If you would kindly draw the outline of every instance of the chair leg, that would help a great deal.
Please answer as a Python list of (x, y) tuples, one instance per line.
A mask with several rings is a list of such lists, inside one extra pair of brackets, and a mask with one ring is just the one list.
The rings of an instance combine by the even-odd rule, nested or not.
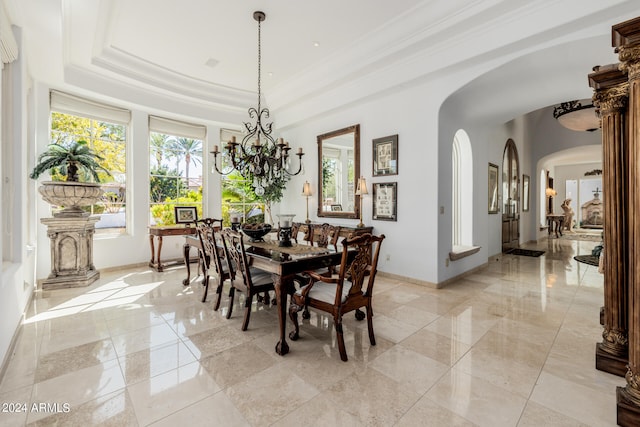
[(292, 341), (296, 341), (299, 337), (299, 326), (297, 313), (300, 309), (300, 306), (291, 301), (289, 308), (289, 315), (291, 320), (294, 325), (294, 330), (289, 333), (289, 337)]
[(375, 346), (376, 342), (373, 327), (372, 319), (373, 315), (373, 311), (372, 310), (371, 305), (368, 305), (366, 311), (367, 317), (367, 321), (369, 337), (371, 345)]
[(252, 305), (253, 299), (253, 294), (249, 293), (250, 294), (246, 295), (245, 302), (245, 310), (243, 323), (241, 328), (242, 332), (247, 330), (250, 319)]
[(235, 289), (232, 285), (229, 292), (229, 300), (228, 311), (226, 317), (228, 319), (230, 319), (232, 313), (234, 302)]
[(341, 360), (346, 362), (348, 359), (345, 346), (343, 333), (342, 322), (341, 317), (334, 317), (334, 321), (336, 332), (338, 344)]
[(223, 281), (221, 277), (219, 277), (218, 280), (218, 285), (216, 289), (216, 295), (217, 295), (215, 304), (214, 305), (214, 311), (217, 311), (219, 308), (221, 300), (221, 296), (223, 288)]
[(201, 302), (205, 302), (207, 297), (209, 284), (209, 275), (205, 273), (204, 280), (203, 278), (204, 289), (204, 293)]

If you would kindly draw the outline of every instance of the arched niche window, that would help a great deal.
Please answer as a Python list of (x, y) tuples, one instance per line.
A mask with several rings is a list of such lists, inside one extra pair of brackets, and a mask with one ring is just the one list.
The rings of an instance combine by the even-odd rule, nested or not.
[(468, 135), (464, 130), (460, 129), (456, 133), (453, 140), (452, 159), (452, 240), (453, 250), (455, 251), (461, 247), (467, 247), (472, 246), (473, 242), (472, 224), (473, 222), (473, 163), (471, 143)]

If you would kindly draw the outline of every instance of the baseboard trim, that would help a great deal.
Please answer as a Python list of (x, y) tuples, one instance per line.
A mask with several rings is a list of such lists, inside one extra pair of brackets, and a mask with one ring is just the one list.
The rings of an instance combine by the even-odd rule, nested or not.
[(487, 267), (489, 263), (485, 263), (472, 269), (453, 277), (438, 283), (435, 283), (427, 281), (386, 272), (378, 271), (377, 274), (378, 276), (389, 278), (413, 284), (424, 286), (433, 289), (440, 289), (464, 277), (470, 274), (474, 273)]
[(6, 373), (8, 369), (8, 366), (13, 356), (17, 342), (19, 337), (22, 332), (23, 323), (25, 319), (27, 310), (30, 308), (35, 293), (35, 289), (32, 289), (26, 305), (23, 312), (19, 323), (17, 327), (14, 332), (6, 353), (0, 366), (0, 381), (4, 378)]

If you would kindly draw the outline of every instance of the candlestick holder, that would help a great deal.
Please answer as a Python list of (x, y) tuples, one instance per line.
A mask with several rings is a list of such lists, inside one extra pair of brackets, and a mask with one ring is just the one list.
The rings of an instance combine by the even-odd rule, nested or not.
[(278, 246), (283, 247), (292, 247), (291, 237), (291, 233), (293, 222), (293, 218), (296, 214), (278, 214), (279, 220), (279, 226), (278, 237), (279, 241)]

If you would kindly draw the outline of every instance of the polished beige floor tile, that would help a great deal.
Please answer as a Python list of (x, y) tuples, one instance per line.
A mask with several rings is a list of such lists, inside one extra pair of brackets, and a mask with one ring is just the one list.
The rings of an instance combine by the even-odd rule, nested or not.
[(239, 345), (246, 342), (250, 341), (250, 336), (242, 331), (238, 324), (229, 324), (229, 321), (227, 325), (212, 329), (192, 335), (184, 339), (185, 343), (194, 355), (199, 360)]
[(144, 381), (128, 386), (128, 390), (133, 403), (138, 421), (142, 425), (146, 425), (161, 419), (220, 391), (221, 387), (216, 383), (199, 363), (195, 362), (156, 376)]
[(549, 427), (588, 427), (589, 425), (552, 410), (544, 406), (538, 404), (529, 400), (518, 424), (518, 427), (538, 427), (542, 426)]
[(179, 338), (174, 330), (165, 323), (160, 324), (137, 330), (119, 335), (113, 336), (112, 339), (115, 349), (119, 357), (132, 353), (158, 346), (164, 344), (174, 342)]
[(220, 391), (170, 415), (150, 425), (154, 427), (174, 427), (179, 425), (193, 427), (227, 426), (240, 427), (247, 427), (251, 426), (242, 415), (235, 407), (229, 398), (224, 392)]
[(226, 391), (235, 406), (243, 415), (251, 425), (270, 425), (319, 394), (318, 390), (304, 381), (294, 373), (280, 365), (275, 365), (269, 368), (249, 377), (244, 380), (229, 387)]
[(356, 416), (344, 411), (341, 407), (333, 402), (323, 393), (313, 398), (273, 424), (282, 427), (298, 427), (302, 425), (322, 427), (324, 426), (347, 427), (356, 427), (368, 425)]
[(354, 373), (335, 384), (324, 392), (331, 401), (342, 410), (358, 418), (365, 425), (376, 425), (385, 426), (395, 424), (410, 407), (420, 398), (419, 394), (407, 389), (402, 385), (374, 369), (368, 369), (362, 372)]
[(449, 372), (435, 385), (427, 392), (425, 396), (438, 404), (463, 417), (479, 425), (496, 426), (515, 426), (526, 403), (526, 399), (482, 379), (454, 369)]
[(174, 341), (147, 349), (125, 355), (119, 358), (119, 362), (124, 375), (125, 381), (128, 385), (143, 381), (155, 376), (178, 368), (196, 361), (196, 358), (182, 341), (176, 339)]
[(616, 416), (615, 391), (613, 387), (609, 393), (604, 393), (596, 389), (565, 380), (543, 371), (531, 396), (530, 400), (541, 405), (591, 426), (615, 425)]
[(31, 410), (31, 404), (30, 400), (32, 392), (32, 385), (27, 386), (6, 392), (0, 393), (0, 427), (10, 427), (24, 425), (27, 419), (27, 416)]
[(51, 378), (84, 368), (97, 365), (110, 360), (114, 360), (117, 356), (113, 345), (110, 339), (105, 339), (46, 354), (40, 356), (35, 374), (35, 382), (41, 382)]
[(470, 421), (439, 405), (424, 396), (408, 411), (402, 417), (394, 426), (401, 427), (410, 427), (419, 426), (440, 427), (444, 426), (451, 427), (473, 427), (477, 425)]
[(276, 361), (253, 342), (247, 342), (201, 359), (200, 363), (217, 383), (223, 388), (227, 388), (246, 378), (256, 374), (275, 365)]
[(409, 337), (400, 343), (400, 346), (410, 349), (421, 354), (448, 366), (452, 366), (466, 353), (471, 349), (470, 345), (461, 342), (447, 336), (441, 335), (423, 328), (423, 329)]
[(97, 425), (118, 427), (122, 426), (133, 427), (138, 425), (133, 406), (126, 390), (122, 389), (90, 401), (75, 407), (70, 408), (68, 412), (63, 411), (49, 416), (29, 424), (34, 427), (43, 426), (93, 426)]
[[(124, 389), (125, 383), (117, 360), (111, 360), (101, 364), (81, 369), (35, 384), (33, 388), (31, 403), (57, 404), (59, 406), (66, 404), (74, 408), (88, 401), (101, 397), (118, 390)], [(46, 412), (30, 412), (28, 418), (28, 422), (36, 421), (53, 414)]]
[(419, 395), (423, 394), (449, 370), (449, 366), (406, 348), (401, 346), (395, 346), (379, 356), (370, 364), (370, 367), (382, 373), (396, 381), (407, 389), (412, 391)]

